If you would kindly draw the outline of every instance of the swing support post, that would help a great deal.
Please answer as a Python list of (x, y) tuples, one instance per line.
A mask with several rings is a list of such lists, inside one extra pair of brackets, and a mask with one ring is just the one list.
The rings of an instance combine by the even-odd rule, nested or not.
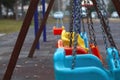
[[(39, 22), (38, 17), (38, 8), (37, 8), (34, 14), (34, 28), (35, 38), (38, 31), (39, 24), (38, 20)], [(36, 46), (36, 49), (39, 49), (40, 48), (39, 41), (38, 42)]]
[(118, 0), (112, 0), (113, 3), (120, 17), (120, 9), (119, 4), (120, 6), (120, 1)]
[[(26, 36), (31, 22), (35, 11), (37, 7), (39, 0), (31, 0), (30, 2), (30, 6), (29, 7), (26, 15), (24, 21), (22, 25), (22, 27), (19, 34), (15, 45), (12, 53), (11, 56), (10, 60), (8, 64), (7, 69), (4, 75), (2, 80), (11, 80), (12, 75), (17, 62), (21, 49), (25, 40), (25, 38)], [(35, 46), (36, 48), (36, 45)]]
[(41, 34), (45, 26), (47, 20), (50, 12), (54, 3), (55, 0), (50, 0), (47, 10), (44, 16), (39, 29), (35, 39), (32, 46), (30, 50), (30, 52), (28, 56), (28, 57), (32, 58), (35, 50), (36, 44), (38, 43), (39, 39), (41, 36)]
[[(42, 0), (42, 18), (44, 18), (45, 14), (45, 0)], [(43, 41), (46, 42), (47, 41), (46, 34), (46, 25), (44, 25), (43, 36)]]

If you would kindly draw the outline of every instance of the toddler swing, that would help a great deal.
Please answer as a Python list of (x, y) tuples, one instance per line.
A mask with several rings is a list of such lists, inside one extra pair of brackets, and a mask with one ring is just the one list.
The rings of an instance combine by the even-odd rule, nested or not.
[[(99, 58), (91, 54), (78, 54), (76, 53), (77, 49), (77, 37), (79, 33), (78, 28), (79, 27), (77, 22), (73, 23), (75, 24), (74, 33), (75, 31), (74, 43), (72, 55), (67, 55), (67, 57), (64, 49), (65, 48), (57, 48), (57, 50), (55, 51), (53, 59), (54, 59), (54, 66), (55, 80), (120, 80), (120, 63), (119, 59), (120, 59), (118, 55), (118, 50), (114, 47), (113, 46), (109, 48), (107, 48), (107, 52), (108, 56), (107, 54), (108, 65), (110, 66), (109, 69), (104, 68), (104, 65), (103, 67), (102, 63)], [(73, 0), (76, 1), (78, 4), (82, 2), (79, 0)], [(99, 6), (101, 5), (97, 5), (99, 4), (97, 3), (96, 2), (97, 6)], [(101, 16), (99, 17), (103, 18), (105, 17)], [(101, 1), (99, 0), (96, 1), (99, 2)]]

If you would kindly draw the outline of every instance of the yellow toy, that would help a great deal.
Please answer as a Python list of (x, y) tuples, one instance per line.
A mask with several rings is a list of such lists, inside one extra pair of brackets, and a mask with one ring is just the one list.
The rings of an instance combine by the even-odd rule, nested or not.
[[(64, 45), (62, 46), (69, 46), (70, 42), (70, 32), (65, 32), (67, 31), (63, 30), (61, 35), (61, 39), (62, 39)], [(85, 45), (84, 40), (80, 37), (82, 36), (78, 35), (78, 41), (77, 39), (78, 43), (78, 46), (80, 46), (86, 50), (87, 52), (88, 50), (89, 49), (85, 47)], [(72, 38), (72, 47), (74, 43), (74, 35), (75, 33), (73, 31)]]

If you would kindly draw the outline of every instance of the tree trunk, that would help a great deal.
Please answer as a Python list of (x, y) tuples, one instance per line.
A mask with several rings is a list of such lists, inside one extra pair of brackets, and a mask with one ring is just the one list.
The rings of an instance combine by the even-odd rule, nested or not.
[(8, 8), (6, 6), (6, 16), (8, 19)]
[(19, 20), (18, 13), (18, 7), (17, 9), (18, 5), (18, 0), (16, 0), (14, 11), (15, 15), (15, 19), (18, 20)]
[(25, 15), (24, 10), (24, 0), (22, 0), (21, 11), (22, 15), (22, 19), (23, 19)]
[(2, 17), (2, 5), (1, 0), (0, 1), (0, 20)]

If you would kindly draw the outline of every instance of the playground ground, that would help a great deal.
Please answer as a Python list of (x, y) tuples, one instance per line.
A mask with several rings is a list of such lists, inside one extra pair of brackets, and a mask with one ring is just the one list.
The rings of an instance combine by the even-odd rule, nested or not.
[[(47, 42), (43, 42), (42, 37), (41, 35), (40, 42), (40, 50), (36, 50), (33, 58), (29, 58), (27, 57), (29, 53), (32, 43), (34, 39), (34, 32), (33, 28), (30, 28), (25, 41), (19, 57), (19, 59), (17, 63), (16, 67), (13, 73), (12, 78), (11, 80), (54, 80), (53, 62), (53, 55), (55, 51), (56, 47), (56, 44), (57, 40), (61, 37), (57, 36), (54, 36), (52, 33), (52, 28), (54, 24), (50, 25), (47, 25)], [(2, 80), (4, 74), (7, 67), (7, 65), (9, 61), (15, 43), (18, 35), (18, 32), (14, 32), (16, 33), (13, 33), (6, 35), (0, 37), (0, 80)], [(119, 50), (120, 50), (120, 22), (114, 21), (116, 22), (110, 22), (111, 29), (113, 37)], [(105, 55), (106, 57), (104, 45), (103, 38), (101, 34), (101, 29), (100, 31), (99, 26), (100, 26), (96, 21), (94, 25), (95, 27), (96, 33), (98, 46), (99, 46), (102, 56), (104, 56), (104, 61), (105, 59)], [(66, 22), (65, 26), (68, 30), (68, 25)]]

